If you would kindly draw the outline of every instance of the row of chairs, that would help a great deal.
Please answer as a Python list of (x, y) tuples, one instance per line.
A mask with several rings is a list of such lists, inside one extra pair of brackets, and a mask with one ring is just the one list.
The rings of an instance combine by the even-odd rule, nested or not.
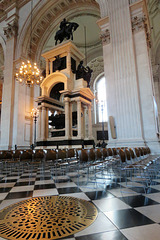
[(84, 150), (79, 150), (79, 159), (81, 163), (81, 168), (86, 169), (87, 175), (88, 176), (87, 181), (92, 178), (97, 183), (98, 179), (102, 179), (105, 181), (110, 180), (115, 177), (120, 176), (120, 180), (123, 176), (126, 178), (126, 185), (129, 177), (132, 182), (133, 180), (141, 182), (146, 189), (151, 183), (152, 185), (152, 180), (156, 177), (159, 171), (159, 161), (158, 161), (160, 157), (155, 155), (151, 155), (151, 150), (147, 147), (141, 147), (137, 148), (118, 148), (114, 149), (114, 154), (112, 148), (110, 152), (108, 149), (103, 149), (99, 150), (98, 155), (94, 149)]
[[(53, 161), (57, 159), (66, 159), (77, 158), (79, 157), (78, 152), (79, 150), (83, 150), (81, 149), (50, 149), (46, 150), (40, 149), (33, 150), (27, 149), (29, 150), (25, 150), (5, 151), (0, 151), (0, 161), (3, 162), (11, 162), (22, 161), (20, 162), (27, 161), (31, 161), (33, 160), (34, 162), (43, 161), (53, 160)], [(104, 157), (117, 155), (117, 151), (114, 147), (113, 149), (109, 148), (109, 149), (104, 148), (100, 149), (99, 148), (95, 149), (95, 155), (96, 159), (101, 159), (101, 157), (106, 158)], [(89, 154), (89, 159), (91, 156), (91, 154)], [(83, 151), (91, 151), (86, 149), (86, 150)], [(84, 161), (87, 161), (85, 158)]]
[(66, 174), (71, 171), (77, 172), (77, 177), (81, 176), (80, 171), (87, 173), (88, 179), (90, 175), (94, 176), (95, 181), (97, 181), (99, 175), (103, 176), (105, 180), (107, 176), (112, 177), (118, 174), (123, 175), (127, 178), (129, 173), (132, 176), (138, 174), (142, 172), (146, 174), (150, 182), (159, 170), (157, 167), (157, 163), (160, 157), (151, 155), (151, 150), (147, 147), (143, 147), (141, 148), (110, 148), (74, 149), (49, 149), (45, 150), (41, 149), (32, 150), (0, 151), (0, 159), (1, 163), (14, 167), (17, 163), (18, 166), (23, 166), (26, 164), (30, 166), (38, 165), (42, 167), (47, 163), (56, 173), (58, 168), (61, 173)]

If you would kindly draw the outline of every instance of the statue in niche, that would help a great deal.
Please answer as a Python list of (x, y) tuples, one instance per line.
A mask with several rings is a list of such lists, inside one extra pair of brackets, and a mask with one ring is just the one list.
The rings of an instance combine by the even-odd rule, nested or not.
[(54, 62), (54, 69), (53, 70), (55, 71), (60, 70), (61, 64), (61, 58), (58, 56), (54, 57), (56, 58)]
[(73, 40), (73, 33), (79, 26), (80, 25), (74, 22), (69, 22), (64, 18), (62, 22), (60, 24), (60, 30), (57, 31), (55, 37), (55, 45), (57, 45), (58, 39), (60, 43), (63, 42), (64, 39), (70, 40), (69, 39)]
[(84, 78), (85, 67), (83, 65), (83, 61), (80, 61), (80, 63), (77, 68), (76, 73), (76, 79)]
[(87, 87), (90, 88), (90, 83), (91, 77), (93, 70), (89, 68), (91, 67), (87, 66), (85, 69), (84, 80), (87, 81)]
[(91, 70), (89, 66), (85, 67), (83, 65), (83, 61), (80, 61), (80, 63), (77, 68), (76, 73), (76, 80), (82, 78), (86, 81), (87, 81), (87, 87), (90, 87), (90, 83), (91, 77), (93, 71), (92, 68)]

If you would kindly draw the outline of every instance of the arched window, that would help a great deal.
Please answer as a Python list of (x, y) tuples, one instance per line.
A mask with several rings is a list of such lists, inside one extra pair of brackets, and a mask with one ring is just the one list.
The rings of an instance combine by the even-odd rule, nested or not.
[(107, 104), (106, 87), (106, 83), (104, 75), (100, 75), (102, 76), (98, 77), (95, 83), (95, 96), (96, 94), (95, 107), (96, 111), (95, 112), (95, 123), (102, 122), (106, 122), (108, 121)]

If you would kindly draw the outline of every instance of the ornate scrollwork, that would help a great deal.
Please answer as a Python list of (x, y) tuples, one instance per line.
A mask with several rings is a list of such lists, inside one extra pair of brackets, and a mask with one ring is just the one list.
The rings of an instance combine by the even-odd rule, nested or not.
[(6, 27), (2, 30), (4, 30), (4, 35), (6, 35), (7, 39), (11, 39), (10, 38), (17, 35), (18, 31), (18, 25), (16, 21), (15, 20), (12, 24), (8, 23), (7, 27)]
[(103, 45), (111, 43), (110, 42), (110, 33), (109, 29), (107, 29), (101, 33), (100, 37), (102, 41), (102, 43)]
[(144, 29), (146, 34), (146, 38), (147, 44), (150, 49), (151, 45), (151, 36), (148, 28), (147, 19), (144, 17), (138, 17), (136, 16), (132, 18), (132, 31), (135, 32), (142, 31), (140, 30)]

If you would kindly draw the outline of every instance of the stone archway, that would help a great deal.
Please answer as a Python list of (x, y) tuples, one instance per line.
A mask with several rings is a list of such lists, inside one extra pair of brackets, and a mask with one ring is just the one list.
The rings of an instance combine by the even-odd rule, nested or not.
[(44, 80), (41, 85), (42, 92), (42, 96), (46, 96), (49, 97), (51, 89), (58, 83), (62, 82), (63, 84), (64, 82), (64, 90), (68, 89), (67, 88), (67, 84), (68, 86), (67, 81), (68, 79), (65, 74), (59, 72), (55, 72), (47, 76)]

